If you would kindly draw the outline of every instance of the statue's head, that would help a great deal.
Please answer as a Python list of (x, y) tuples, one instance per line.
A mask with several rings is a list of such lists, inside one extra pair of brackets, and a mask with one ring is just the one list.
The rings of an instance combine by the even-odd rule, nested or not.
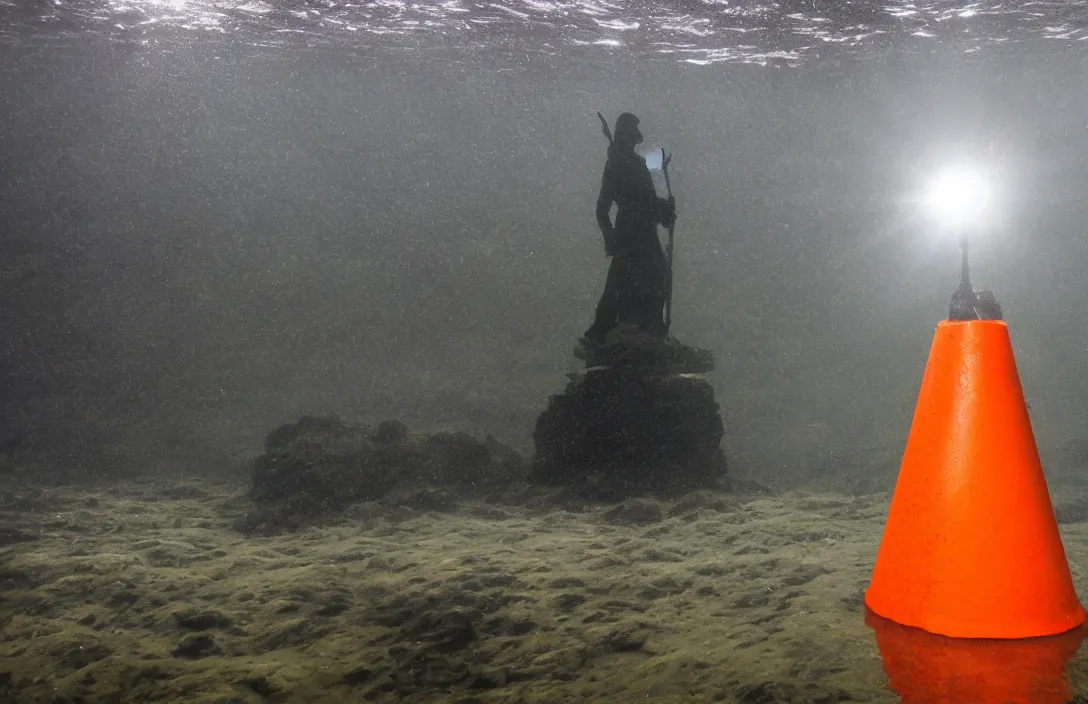
[(643, 137), (638, 127), (640, 121), (634, 114), (625, 112), (620, 115), (616, 121), (613, 137), (615, 143), (625, 146), (633, 147), (643, 141)]

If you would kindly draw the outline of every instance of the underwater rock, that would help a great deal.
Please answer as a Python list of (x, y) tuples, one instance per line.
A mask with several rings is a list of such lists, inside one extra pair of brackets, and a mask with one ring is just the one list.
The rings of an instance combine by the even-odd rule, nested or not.
[(563, 393), (551, 396), (549, 406), (537, 419), (533, 437), (536, 451), (528, 480), (532, 484), (576, 487), (581, 494), (615, 501), (647, 491), (670, 493), (705, 488), (722, 488), (728, 466), (719, 446), (724, 430), (711, 384), (691, 374), (714, 368), (711, 354), (675, 342), (627, 334), (609, 338), (604, 346), (584, 348), (587, 370), (572, 376)]
[(399, 421), (384, 421), (376, 430), (344, 424), (339, 419), (304, 416), (296, 422), (273, 430), (266, 439), (266, 453), (255, 460), (248, 497), (261, 509), (243, 518), (237, 526), (245, 532), (274, 531), (296, 527), (355, 502), (383, 500), (396, 490), (411, 492), (406, 496), (394, 497), (393, 504), (405, 504), (425, 510), (452, 510), (457, 496), (487, 491), (523, 480), (526, 468), (521, 456), (489, 435), (484, 443), (464, 433), (445, 432), (422, 436), (414, 435)]

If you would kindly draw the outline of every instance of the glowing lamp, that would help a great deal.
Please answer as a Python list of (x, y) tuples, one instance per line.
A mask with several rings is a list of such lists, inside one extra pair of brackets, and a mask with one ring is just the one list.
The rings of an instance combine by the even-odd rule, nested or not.
[(938, 175), (931, 184), (927, 197), (927, 204), (934, 215), (943, 223), (961, 229), (968, 223), (978, 222), (988, 206), (990, 199), (989, 185), (979, 173), (965, 168), (957, 168), (948, 170)]
[(970, 282), (969, 269), (967, 225), (980, 223), (990, 203), (991, 196), (989, 184), (979, 173), (967, 168), (960, 167), (947, 170), (939, 174), (932, 182), (925, 198), (926, 204), (931, 212), (942, 224), (951, 228), (958, 233), (961, 250), (961, 281), (951, 300), (949, 311), (949, 320), (972, 320), (1001, 319), (1001, 310), (991, 292), (985, 291), (976, 294)]

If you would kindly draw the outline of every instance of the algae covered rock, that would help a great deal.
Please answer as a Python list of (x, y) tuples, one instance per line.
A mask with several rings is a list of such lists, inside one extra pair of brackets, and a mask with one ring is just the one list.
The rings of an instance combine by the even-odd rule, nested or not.
[(594, 495), (618, 499), (645, 491), (688, 491), (702, 487), (717, 488), (726, 473), (726, 461), (719, 446), (724, 429), (710, 384), (701, 379), (678, 375), (643, 375), (634, 370), (607, 369), (593, 372), (571, 382), (563, 393), (552, 397), (548, 407), (538, 418), (534, 433), (536, 451), (529, 482), (545, 485), (579, 485)]
[[(381, 500), (396, 490), (422, 486), (445, 489), (456, 495), (492, 490), (524, 479), (525, 464), (519, 455), (490, 436), (482, 442), (464, 433), (413, 434), (399, 421), (386, 421), (373, 428), (345, 424), (339, 418), (306, 416), (272, 431), (265, 441), (266, 452), (254, 461), (249, 498), (258, 505), (275, 513), (252, 516), (250, 522), (278, 522), (289, 528), (314, 517), (334, 512), (353, 502)], [(428, 508), (432, 503), (449, 510), (449, 500), (422, 502)], [(430, 499), (439, 495), (430, 490)]]
[(710, 352), (682, 344), (675, 338), (652, 337), (622, 325), (609, 334), (602, 346), (584, 342), (574, 353), (587, 364), (582, 374), (571, 374), (565, 391), (550, 398), (547, 409), (538, 417), (533, 436), (536, 451), (529, 479), (532, 484), (570, 487), (588, 497), (614, 500), (647, 492), (664, 493), (723, 487), (727, 466), (720, 444), (725, 431), (711, 384), (699, 376), (715, 367)]

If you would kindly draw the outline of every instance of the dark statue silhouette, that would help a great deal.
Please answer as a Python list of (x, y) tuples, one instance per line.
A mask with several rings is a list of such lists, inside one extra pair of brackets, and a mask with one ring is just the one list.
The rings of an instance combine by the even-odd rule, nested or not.
[[(663, 314), (669, 274), (668, 263), (657, 232), (657, 225), (672, 226), (676, 216), (674, 199), (658, 197), (648, 166), (634, 148), (643, 140), (637, 116), (624, 112), (617, 119), (609, 148), (596, 206), (596, 218), (604, 240), (606, 255), (612, 258), (604, 290), (597, 306), (595, 320), (583, 336), (588, 343), (599, 345), (604, 344), (605, 336), (620, 323), (632, 323), (643, 333), (662, 338), (667, 335)], [(609, 217), (613, 202), (618, 206), (614, 224)]]

